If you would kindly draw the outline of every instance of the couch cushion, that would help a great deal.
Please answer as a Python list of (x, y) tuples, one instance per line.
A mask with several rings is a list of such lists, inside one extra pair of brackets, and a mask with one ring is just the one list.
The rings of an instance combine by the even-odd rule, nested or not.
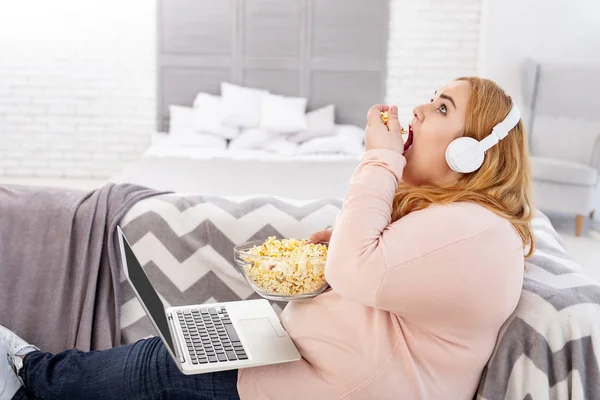
[(534, 180), (541, 180), (565, 184), (589, 186), (595, 186), (597, 182), (598, 176), (597, 170), (589, 166), (570, 161), (551, 158), (531, 156), (532, 174)]

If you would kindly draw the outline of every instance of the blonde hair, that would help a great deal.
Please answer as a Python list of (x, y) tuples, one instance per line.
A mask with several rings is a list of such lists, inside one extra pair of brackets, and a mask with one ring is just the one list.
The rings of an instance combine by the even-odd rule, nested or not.
[[(392, 220), (395, 221), (411, 212), (423, 209), (433, 204), (445, 204), (455, 202), (469, 202), (481, 205), (511, 222), (523, 242), (523, 246), (528, 248), (526, 259), (534, 252), (534, 237), (531, 225), (534, 211), (531, 200), (531, 176), (526, 134), (523, 123), (519, 122), (506, 137), (486, 152), (485, 159), (481, 168), (472, 173), (462, 174), (456, 183), (444, 186), (432, 185), (412, 186), (401, 183), (396, 193), (393, 204)], [(491, 133), (493, 126), (503, 120), (510, 110), (513, 101), (500, 87), (491, 80), (474, 77), (463, 77), (456, 80), (469, 82), (471, 86), (471, 96), (468, 103), (465, 126), (465, 136), (481, 140)]]

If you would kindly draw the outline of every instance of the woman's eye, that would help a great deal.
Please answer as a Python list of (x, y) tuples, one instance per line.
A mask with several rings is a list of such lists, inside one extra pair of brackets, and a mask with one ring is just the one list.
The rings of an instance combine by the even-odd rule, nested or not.
[(443, 103), (438, 109), (438, 111), (444, 115), (448, 114), (447, 113), (447, 109), (445, 105)]

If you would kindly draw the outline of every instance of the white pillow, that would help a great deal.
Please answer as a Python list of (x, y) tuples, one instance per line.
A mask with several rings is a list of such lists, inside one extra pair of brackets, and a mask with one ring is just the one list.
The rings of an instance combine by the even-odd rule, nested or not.
[(220, 121), (219, 113), (222, 107), (220, 96), (213, 95), (206, 93), (199, 93), (194, 100), (194, 128), (200, 132), (213, 134), (227, 139), (231, 139), (237, 137), (239, 133), (239, 128), (223, 125)]
[(295, 154), (317, 154), (321, 153), (328, 154), (336, 153), (339, 154), (362, 155), (364, 151), (363, 143), (364, 130), (357, 126), (351, 125), (336, 125), (336, 134), (332, 136), (320, 137), (309, 140), (299, 145)]
[(265, 149), (272, 140), (277, 137), (277, 133), (258, 128), (248, 128), (246, 129), (242, 129), (239, 136), (231, 141), (228, 148), (235, 150), (242, 149)]
[(296, 143), (301, 143), (314, 138), (324, 136), (336, 135), (335, 124), (335, 109), (334, 105), (328, 105), (326, 106), (312, 111), (306, 114), (307, 125), (307, 129), (294, 133), (288, 137), (289, 140)]
[(306, 112), (307, 98), (279, 96), (281, 95), (266, 94), (263, 98), (260, 123), (260, 128), (272, 131), (284, 133), (290, 133), (299, 131), (307, 128)]
[(227, 144), (226, 139), (209, 134), (197, 132), (194, 128), (194, 109), (189, 107), (170, 105), (169, 108), (170, 117), (169, 130), (169, 143), (184, 146), (190, 146), (208, 148), (226, 148)]
[(169, 133), (171, 136), (178, 135), (183, 135), (196, 133), (196, 132), (193, 126), (193, 108), (176, 105), (169, 105)]
[(226, 82), (221, 82), (221, 97), (222, 101), (219, 116), (220, 121), (223, 125), (244, 128), (251, 128), (258, 127), (261, 117), (262, 99), (269, 91), (234, 85)]

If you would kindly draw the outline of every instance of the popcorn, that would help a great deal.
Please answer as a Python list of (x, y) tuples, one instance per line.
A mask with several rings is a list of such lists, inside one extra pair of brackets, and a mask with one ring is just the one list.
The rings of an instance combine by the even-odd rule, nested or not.
[(248, 249), (245, 255), (241, 257), (245, 262), (243, 267), (249, 279), (263, 291), (273, 294), (282, 295), (296, 295), (313, 293), (319, 290), (326, 284), (324, 272), (327, 253), (327, 246), (320, 244), (307, 243), (306, 240), (288, 239), (277, 240), (274, 236), (269, 238), (261, 245)]
[(388, 111), (384, 111), (386, 112), (381, 112), (381, 114), (380, 116), (382, 121), (386, 126), (388, 122)]
[[(384, 111), (386, 112), (381, 112), (381, 114), (380, 116), (383, 123), (387, 126), (389, 118), (388, 111)], [(401, 126), (400, 129), (400, 133), (404, 135), (408, 133), (405, 129), (405, 128)]]

